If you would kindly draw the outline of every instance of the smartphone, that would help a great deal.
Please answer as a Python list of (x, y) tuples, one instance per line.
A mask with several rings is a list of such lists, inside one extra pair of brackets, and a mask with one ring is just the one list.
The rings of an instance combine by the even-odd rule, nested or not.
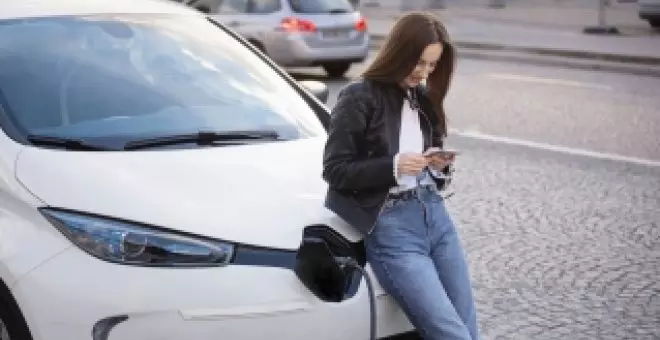
[(436, 147), (434, 147), (427, 149), (423, 154), (424, 156), (441, 155), (443, 158), (450, 159), (454, 157), (459, 154), (459, 151), (450, 149), (440, 149)]

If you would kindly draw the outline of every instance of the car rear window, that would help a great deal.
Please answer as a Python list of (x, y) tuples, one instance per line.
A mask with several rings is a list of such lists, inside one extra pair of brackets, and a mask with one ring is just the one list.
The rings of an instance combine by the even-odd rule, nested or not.
[(354, 8), (348, 0), (288, 0), (293, 11), (297, 13), (317, 14), (326, 13), (344, 13), (353, 12)]

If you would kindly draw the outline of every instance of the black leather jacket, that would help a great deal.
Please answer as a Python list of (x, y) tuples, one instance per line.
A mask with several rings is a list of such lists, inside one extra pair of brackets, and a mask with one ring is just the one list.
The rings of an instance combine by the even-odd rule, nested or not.
[[(394, 175), (394, 156), (398, 153), (401, 122), (401, 112), (403, 101), (407, 94), (399, 85), (378, 82), (370, 80), (360, 80), (351, 83), (340, 91), (336, 104), (332, 111), (323, 161), (323, 178), (330, 185), (324, 202), (327, 207), (364, 234), (370, 233), (391, 188), (397, 184)], [(419, 86), (413, 90), (420, 107), (420, 121), (424, 138), (424, 149), (433, 146), (442, 148), (442, 137), (437, 128), (437, 119), (424, 87)], [(434, 178), (439, 188), (443, 188), (447, 183), (442, 179)]]

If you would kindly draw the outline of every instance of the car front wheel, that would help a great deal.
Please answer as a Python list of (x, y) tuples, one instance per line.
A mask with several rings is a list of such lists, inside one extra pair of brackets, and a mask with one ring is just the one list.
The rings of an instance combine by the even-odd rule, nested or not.
[(328, 63), (323, 65), (323, 67), (325, 71), (330, 77), (335, 78), (339, 78), (344, 76), (345, 74), (349, 69), (351, 65), (349, 62), (338, 62), (336, 63)]
[(1, 316), (0, 319), (0, 340), (11, 340), (11, 336), (10, 338), (8, 327), (5, 324), (5, 322)]
[(0, 305), (3, 305), (0, 309), (0, 340), (31, 340), (32, 338), (26, 325), (22, 317), (13, 313), (11, 308), (5, 308), (7, 305), (0, 295)]

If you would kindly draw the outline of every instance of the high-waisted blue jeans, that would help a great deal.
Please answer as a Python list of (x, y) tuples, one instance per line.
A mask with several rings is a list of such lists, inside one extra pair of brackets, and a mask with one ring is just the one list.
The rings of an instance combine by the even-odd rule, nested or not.
[(463, 249), (453, 222), (446, 209), (443, 198), (431, 187), (420, 187), (412, 197), (387, 200), (372, 232), (365, 239), (368, 260), (381, 285), (398, 303), (422, 337), (427, 340), (479, 340), (476, 310), (468, 268)]

